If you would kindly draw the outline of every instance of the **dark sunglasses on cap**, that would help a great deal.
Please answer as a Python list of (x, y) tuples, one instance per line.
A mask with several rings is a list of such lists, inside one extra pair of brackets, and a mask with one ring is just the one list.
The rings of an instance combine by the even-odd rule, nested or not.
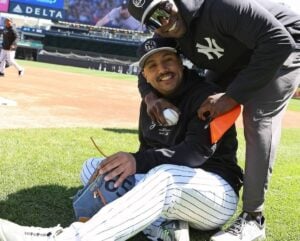
[(146, 25), (148, 29), (153, 30), (153, 31), (159, 28), (163, 25), (164, 21), (168, 21), (170, 18), (172, 10), (172, 6), (174, 5), (168, 1), (164, 1), (156, 6), (156, 8), (154, 8), (154, 10), (149, 13), (149, 16), (145, 22), (145, 26)]

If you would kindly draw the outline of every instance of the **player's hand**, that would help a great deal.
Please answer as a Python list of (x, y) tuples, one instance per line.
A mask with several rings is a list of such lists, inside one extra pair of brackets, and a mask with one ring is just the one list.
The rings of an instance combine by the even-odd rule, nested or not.
[(166, 124), (166, 121), (163, 115), (163, 110), (169, 108), (170, 108), (174, 110), (179, 114), (180, 114), (180, 112), (178, 108), (171, 103), (166, 100), (162, 98), (158, 98), (154, 93), (150, 92), (149, 94), (145, 96), (145, 102), (147, 106), (147, 112), (151, 119), (156, 123), (158, 123), (164, 125)]
[(99, 174), (101, 175), (106, 173), (105, 180), (106, 181), (108, 181), (116, 177), (118, 177), (118, 178), (115, 183), (114, 187), (119, 187), (122, 183), (127, 177), (136, 173), (136, 161), (134, 157), (129, 153), (123, 152), (119, 152), (117, 153), (112, 155), (106, 158), (101, 164), (101, 166), (99, 170)]
[(233, 108), (239, 104), (233, 99), (224, 93), (219, 93), (210, 96), (203, 102), (198, 110), (198, 117), (202, 120), (206, 120), (207, 116), (207, 113), (209, 113), (209, 118), (214, 118), (224, 113), (225, 113)]

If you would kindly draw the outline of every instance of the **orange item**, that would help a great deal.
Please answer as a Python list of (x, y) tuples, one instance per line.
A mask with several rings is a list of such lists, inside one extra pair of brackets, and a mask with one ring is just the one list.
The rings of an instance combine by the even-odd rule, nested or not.
[(209, 125), (210, 127), (211, 139), (211, 143), (214, 144), (220, 140), (220, 139), (229, 128), (234, 124), (238, 117), (241, 111), (241, 107), (240, 104), (229, 111), (215, 118), (211, 121)]

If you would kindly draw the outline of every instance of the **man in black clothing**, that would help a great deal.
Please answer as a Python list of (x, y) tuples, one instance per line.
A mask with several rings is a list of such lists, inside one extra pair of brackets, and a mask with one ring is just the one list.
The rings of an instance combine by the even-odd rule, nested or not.
[(12, 19), (8, 18), (6, 19), (5, 20), (5, 29), (3, 30), (3, 34), (2, 49), (0, 55), (0, 76), (4, 76), (4, 72), (6, 65), (6, 64), (11, 65), (13, 65), (18, 71), (18, 75), (21, 76), (24, 74), (24, 68), (21, 67), (15, 60), (15, 55), (17, 46), (18, 34), (16, 30), (15, 28), (14, 30)]
[[(275, 153), (280, 139), (281, 125), (281, 120), (289, 100), (298, 86), (300, 79), (300, 54), (299, 50), (300, 38), (300, 16), (287, 7), (268, 0), (152, 0), (137, 1), (129, 0), (129, 10), (132, 15), (153, 30), (161, 37), (172, 37), (176, 38), (183, 54), (199, 68), (207, 69), (206, 74), (207, 80), (213, 81), (223, 88), (223, 93), (210, 95), (199, 107), (198, 112), (199, 119), (205, 120), (207, 112), (213, 118), (229, 110), (240, 103), (244, 106), (243, 112), (244, 130), (246, 142), (246, 160), (243, 195), (243, 212), (232, 226), (225, 232), (220, 233), (212, 239), (226, 241), (245, 240), (249, 241), (264, 238), (265, 234), (264, 218), (262, 214), (265, 195), (275, 159)], [(172, 107), (171, 103), (157, 97), (140, 75), (139, 85), (141, 94), (147, 105), (149, 115), (157, 122), (166, 123), (161, 112), (166, 107)]]
[[(216, 91), (215, 87), (203, 81), (196, 72), (183, 67), (181, 59), (176, 49), (176, 42), (172, 39), (147, 39), (140, 49), (140, 65), (147, 80), (155, 89), (157, 95), (166, 98), (182, 112), (176, 125), (159, 125), (153, 122), (147, 113), (146, 106), (142, 101), (140, 112), (139, 129), (140, 149), (134, 153), (119, 152), (105, 159), (91, 165), (85, 163), (83, 171), (87, 181), (96, 168), (100, 165), (100, 175), (106, 173), (106, 180), (118, 178), (114, 185), (119, 186), (126, 177), (133, 174), (136, 179), (135, 187), (121, 197), (104, 207), (91, 219), (85, 223), (76, 223), (65, 229), (40, 229), (29, 227), (22, 227), (4, 220), (0, 221), (0, 241), (27, 240), (35, 241), (52, 240), (60, 241), (83, 240), (126, 240), (142, 230), (152, 240), (189, 241), (188, 225), (201, 230), (210, 230), (222, 226), (234, 213), (237, 207), (239, 190), (241, 186), (242, 172), (237, 163), (236, 157), (237, 143), (235, 126), (233, 125), (216, 144), (211, 144), (210, 129), (206, 127), (206, 122), (197, 118), (197, 108), (208, 96)], [(56, 231), (61, 234), (55, 235)]]

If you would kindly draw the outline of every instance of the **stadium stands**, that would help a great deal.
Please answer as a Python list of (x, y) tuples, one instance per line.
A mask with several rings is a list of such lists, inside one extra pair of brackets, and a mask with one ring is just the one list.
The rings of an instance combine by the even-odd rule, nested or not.
[(140, 43), (150, 36), (150, 33), (121, 29), (93, 26), (88, 25), (64, 22), (57, 22), (49, 28), (23, 26), (19, 29), (21, 38), (18, 44), (17, 58), (27, 59), (45, 62), (61, 64), (88, 68), (99, 69), (105, 71), (109, 71), (136, 74), (138, 70), (135, 62), (137, 61), (136, 54), (136, 50)]

